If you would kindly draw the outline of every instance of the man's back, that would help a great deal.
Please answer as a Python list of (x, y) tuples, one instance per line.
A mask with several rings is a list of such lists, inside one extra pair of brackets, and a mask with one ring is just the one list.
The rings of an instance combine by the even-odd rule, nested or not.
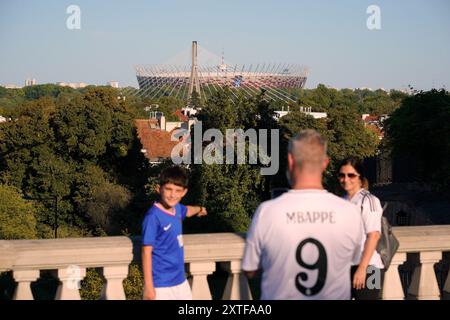
[(278, 198), (262, 203), (255, 214), (248, 235), (242, 266), (243, 270), (251, 271), (262, 268), (263, 272), (261, 299), (350, 299), (350, 266), (359, 260), (361, 242), (362, 226), (360, 214), (355, 206), (350, 203), (323, 190), (291, 190)]

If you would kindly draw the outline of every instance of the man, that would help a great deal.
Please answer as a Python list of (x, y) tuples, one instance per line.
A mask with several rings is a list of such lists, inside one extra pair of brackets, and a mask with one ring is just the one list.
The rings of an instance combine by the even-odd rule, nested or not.
[(290, 140), (288, 148), (288, 178), (292, 189), (277, 198), (263, 203), (257, 209), (247, 236), (242, 267), (248, 277), (253, 277), (258, 269), (262, 269), (261, 299), (350, 299), (350, 268), (353, 262), (360, 260), (362, 223), (360, 214), (355, 206), (325, 190), (322, 185), (322, 176), (329, 162), (327, 155), (327, 143), (315, 130), (304, 130)]

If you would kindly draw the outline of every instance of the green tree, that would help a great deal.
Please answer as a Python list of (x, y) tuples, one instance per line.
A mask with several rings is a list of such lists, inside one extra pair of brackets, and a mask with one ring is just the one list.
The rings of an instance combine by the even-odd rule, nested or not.
[[(63, 234), (70, 234), (72, 229), (78, 234), (93, 232), (109, 232), (120, 233), (119, 227), (127, 228), (123, 221), (127, 220), (125, 212), (128, 203), (143, 187), (146, 180), (145, 169), (145, 159), (140, 152), (141, 147), (137, 140), (133, 120), (135, 116), (133, 108), (115, 89), (106, 87), (89, 87), (80, 92), (62, 93), (56, 98), (48, 96), (27, 102), (13, 111), (12, 120), (0, 125), (0, 181), (15, 186), (31, 197), (38, 199), (36, 207), (39, 234), (46, 237), (55, 223), (54, 213), (56, 200), (58, 204), (57, 211), (59, 228)], [(94, 208), (93, 200), (102, 208)]]
[(280, 134), (280, 169), (278, 173), (272, 180), (271, 186), (272, 188), (289, 187), (286, 177), (288, 144), (290, 139), (302, 130), (307, 129), (312, 129), (316, 130), (329, 140), (329, 133), (327, 130), (326, 122), (322, 120), (316, 120), (311, 116), (304, 113), (297, 109), (282, 117), (279, 122)]
[[(260, 195), (264, 185), (260, 174), (258, 165), (244, 164), (204, 164), (192, 166), (192, 185), (188, 200), (194, 203), (199, 203), (209, 209), (209, 216), (195, 222), (195, 226), (187, 222), (187, 229), (193, 231), (197, 230), (210, 231), (230, 231), (241, 232), (247, 230), (251, 216), (260, 200)], [(226, 129), (244, 128), (250, 123), (245, 123), (245, 110), (234, 108), (229, 91), (225, 90), (211, 97), (199, 115), (199, 120), (203, 121), (203, 131), (212, 128), (219, 129), (225, 138)], [(256, 110), (256, 106), (252, 106), (252, 110)]]
[(44, 97), (56, 97), (63, 92), (72, 92), (75, 90), (72, 88), (68, 87), (64, 87), (54, 84), (41, 84), (43, 85), (38, 85), (28, 86), (24, 87), (23, 90), (25, 97), (30, 100), (34, 99), (38, 99)]
[(378, 140), (375, 134), (367, 129), (365, 127), (360, 115), (353, 110), (343, 106), (339, 106), (329, 111), (328, 116), (328, 127), (330, 138), (330, 154), (333, 160), (339, 161), (349, 156), (353, 156), (361, 158), (369, 157), (374, 155), (377, 149)]
[(36, 220), (34, 207), (31, 202), (23, 199), (20, 191), (14, 187), (3, 184), (0, 184), (0, 239), (32, 239), (36, 238)]
[(408, 159), (408, 162), (414, 164), (414, 172), (410, 172), (411, 178), (415, 177), (424, 182), (430, 184), (439, 189), (450, 190), (450, 164), (448, 160), (450, 156), (450, 94), (443, 89), (439, 90), (433, 90), (419, 93), (404, 99), (401, 107), (396, 110), (387, 121), (387, 135), (388, 143), (392, 151), (393, 157), (397, 158)]

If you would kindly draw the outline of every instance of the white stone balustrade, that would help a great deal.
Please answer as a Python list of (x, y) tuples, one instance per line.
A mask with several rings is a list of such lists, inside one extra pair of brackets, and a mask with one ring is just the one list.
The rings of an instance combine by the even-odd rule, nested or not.
[[(393, 228), (395, 234), (398, 238), (400, 242), (400, 246), (397, 255), (405, 253), (417, 253), (419, 258), (418, 263), (415, 268), (408, 291), (408, 296), (403, 298), (423, 300), (436, 300), (441, 298), (437, 280), (433, 265), (442, 260), (442, 252), (450, 252), (450, 226), (446, 225), (439, 226), (425, 226), (399, 227)], [(385, 278), (384, 288), (389, 290), (393, 282), (388, 282)], [(445, 282), (449, 283), (450, 271)], [(444, 291), (448, 290), (446, 289), (444, 284)]]
[[(242, 258), (245, 245), (245, 234), (221, 233), (207, 234), (184, 235), (185, 255), (185, 261), (189, 264), (188, 271), (192, 276), (191, 286), (194, 299), (211, 299), (211, 294), (207, 280), (207, 276), (215, 271), (216, 266), (216, 262), (232, 263), (234, 268), (238, 262), (239, 268), (228, 269), (229, 274), (227, 282), (227, 286), (223, 297), (227, 299), (238, 299), (241, 297), (247, 297), (247, 292), (250, 292), (247, 279), (241, 280), (241, 285), (233, 279), (237, 277), (242, 276), (240, 268), (240, 262)], [(232, 285), (239, 285), (239, 288)]]
[[(55, 299), (80, 299), (78, 282), (85, 276), (86, 268), (101, 268), (106, 282), (102, 294), (102, 299), (124, 300), (123, 280), (127, 277), (129, 264), (133, 261), (140, 262), (140, 247), (139, 238), (132, 239), (125, 237), (101, 237), (91, 238), (36, 240), (0, 240), (0, 271), (12, 271), (13, 278), (17, 283), (14, 299), (33, 299), (30, 284), (38, 279), (41, 270), (53, 270), (60, 282)], [(212, 295), (207, 279), (216, 269), (216, 264), (220, 263), (221, 267), (229, 273), (228, 279), (222, 296), (224, 300), (232, 299), (241, 300), (252, 299), (247, 280), (241, 271), (241, 261), (245, 244), (245, 235), (229, 233), (219, 233), (215, 234), (184, 235), (186, 270), (189, 274), (194, 299), (211, 299)], [(400, 242), (400, 247), (385, 275), (383, 291), (383, 299), (405, 299), (398, 269), (407, 259), (407, 253), (417, 254), (418, 260), (407, 294), (409, 299), (441, 299), (433, 264), (441, 261), (443, 252), (450, 252), (450, 226), (424, 226), (422, 227), (397, 227), (393, 229)], [(443, 286), (444, 291), (450, 294), (450, 271)]]
[[(132, 241), (126, 237), (100, 237), (98, 238), (78, 238), (35, 240), (17, 240), (1, 241), (7, 243), (13, 250), (11, 267), (7, 268), (0, 264), (0, 269), (13, 270), (13, 278), (18, 284), (14, 295), (14, 299), (32, 299), (30, 284), (38, 279), (40, 270), (57, 270), (56, 274), (60, 282), (55, 299), (80, 300), (79, 281), (83, 279), (87, 268), (103, 267), (106, 284), (105, 293), (113, 298), (125, 298), (122, 284), (115, 286), (116, 290), (113, 295), (109, 286), (117, 280), (118, 270), (126, 269), (125, 274), (118, 272), (124, 279), (128, 273), (128, 267), (133, 258)], [(0, 256), (4, 256), (3, 249), (0, 243)]]

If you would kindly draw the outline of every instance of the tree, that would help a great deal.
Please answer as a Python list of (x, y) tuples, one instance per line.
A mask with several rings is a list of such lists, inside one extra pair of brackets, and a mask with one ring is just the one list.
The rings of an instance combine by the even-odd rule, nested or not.
[(450, 190), (450, 151), (450, 94), (443, 89), (439, 90), (433, 90), (416, 94), (405, 99), (400, 107), (395, 111), (387, 121), (387, 133), (388, 143), (392, 151), (393, 157), (407, 159), (408, 163), (412, 164), (409, 175), (411, 179), (416, 178), (423, 182), (433, 185), (436, 189)]
[(3, 184), (0, 184), (0, 239), (32, 239), (36, 238), (36, 224), (35, 211), (31, 202), (23, 199), (20, 191), (14, 187)]
[(189, 103), (190, 106), (196, 108), (202, 108), (203, 104), (200, 97), (199, 93), (194, 89), (190, 100)]
[(122, 230), (118, 227), (119, 221), (119, 216), (124, 215), (124, 211), (130, 202), (131, 194), (126, 188), (107, 182), (94, 188), (91, 192), (91, 197), (84, 201), (84, 210), (90, 221), (91, 226), (94, 228), (98, 227), (103, 230), (108, 234), (119, 234)]
[(24, 93), (26, 98), (30, 100), (34, 99), (38, 99), (44, 97), (56, 97), (63, 92), (73, 92), (74, 90), (73, 88), (60, 86), (55, 84), (41, 84), (43, 85), (39, 85), (27, 86), (22, 89)]
[[(242, 232), (247, 230), (250, 222), (250, 217), (261, 199), (260, 195), (264, 185), (263, 179), (260, 175), (258, 165), (244, 164), (227, 164), (222, 164), (191, 165), (191, 179), (192, 183), (191, 190), (188, 194), (187, 202), (198, 203), (208, 208), (209, 212), (208, 216), (198, 221), (192, 226), (187, 222), (187, 230), (218, 231), (227, 231)], [(225, 90), (211, 97), (199, 114), (199, 120), (203, 121), (203, 130), (214, 128), (220, 130), (225, 138), (226, 129), (245, 128), (245, 110), (241, 108), (237, 109), (233, 107), (229, 91)], [(252, 106), (252, 110), (256, 110), (256, 106)], [(192, 137), (193, 142), (196, 137)]]
[[(99, 228), (116, 233), (121, 233), (116, 226), (127, 227), (123, 222), (127, 218), (122, 216), (132, 195), (129, 189), (139, 193), (145, 182), (145, 158), (140, 152), (133, 121), (134, 117), (133, 109), (118, 93), (116, 89), (105, 87), (83, 89), (83, 93), (63, 93), (56, 98), (45, 97), (27, 102), (12, 113), (12, 120), (0, 125), (0, 181), (16, 186), (29, 196), (36, 199), (36, 213), (39, 233), (43, 236), (48, 235), (48, 229), (55, 225), (55, 203), (57, 203), (58, 226), (64, 230), (80, 230), (79, 233), (96, 232)], [(96, 207), (91, 202), (95, 201), (102, 208)]]
[(360, 116), (352, 109), (343, 106), (339, 106), (329, 111), (328, 116), (328, 129), (330, 132), (330, 154), (333, 159), (339, 161), (349, 156), (353, 156), (361, 158), (369, 157), (375, 154), (377, 147), (377, 138), (375, 134), (367, 129), (365, 127)]
[(210, 128), (214, 128), (219, 130), (224, 133), (227, 128), (236, 128), (237, 121), (238, 117), (233, 106), (229, 90), (225, 90), (223, 91), (219, 91), (207, 101), (206, 105), (201, 111), (198, 115), (199, 121), (202, 121), (203, 127), (206, 129)]
[(322, 134), (325, 138), (329, 138), (325, 120), (315, 120), (313, 117), (302, 112), (298, 108), (280, 119), (279, 121), (280, 135), (280, 168), (279, 173), (272, 179), (271, 188), (289, 187), (286, 177), (287, 163), (288, 143), (290, 139), (302, 130), (307, 129), (313, 129)]

